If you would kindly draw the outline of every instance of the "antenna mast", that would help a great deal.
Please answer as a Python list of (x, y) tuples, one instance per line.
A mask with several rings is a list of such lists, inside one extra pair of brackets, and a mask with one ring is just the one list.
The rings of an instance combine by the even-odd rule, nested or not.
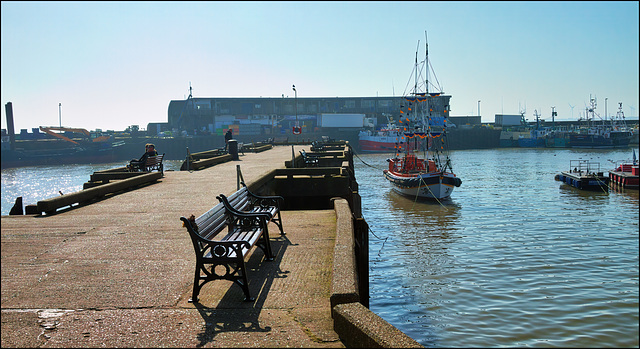
[(425, 90), (427, 97), (429, 93), (429, 67), (430, 67), (428, 59), (428, 43), (427, 32), (425, 29), (425, 55), (426, 83)]

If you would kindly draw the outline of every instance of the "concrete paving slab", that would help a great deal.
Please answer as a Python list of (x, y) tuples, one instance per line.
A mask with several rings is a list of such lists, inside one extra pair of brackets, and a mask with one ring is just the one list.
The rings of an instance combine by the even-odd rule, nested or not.
[(247, 259), (251, 292), (257, 296), (255, 302), (245, 302), (241, 288), (227, 281), (214, 281), (201, 288), (200, 303), (188, 303), (192, 289), (195, 255), (188, 233), (179, 220), (180, 216), (199, 215), (218, 203), (215, 195), (233, 193), (236, 189), (236, 165), (240, 164), (246, 182), (259, 178), (291, 158), (291, 147), (277, 147), (257, 154), (248, 153), (237, 161), (220, 164), (202, 171), (167, 172), (158, 183), (115, 195), (86, 206), (78, 206), (50, 216), (2, 216), (2, 285), (1, 290), (2, 324), (2, 347), (331, 347), (345, 347), (334, 331), (329, 299), (336, 226), (334, 210), (286, 211), (281, 214), (287, 235), (281, 236), (273, 222), (269, 227), (275, 261), (264, 261), (262, 250), (256, 249)]

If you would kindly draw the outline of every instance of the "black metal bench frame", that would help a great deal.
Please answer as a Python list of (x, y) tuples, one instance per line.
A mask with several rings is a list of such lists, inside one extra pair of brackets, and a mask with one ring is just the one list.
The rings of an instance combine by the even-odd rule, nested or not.
[(243, 187), (228, 197), (222, 194), (216, 197), (220, 202), (224, 204), (227, 209), (237, 214), (246, 213), (264, 213), (268, 214), (268, 220), (274, 223), (278, 226), (281, 235), (285, 235), (282, 222), (280, 208), (284, 198), (280, 196), (260, 196), (255, 194), (250, 191), (244, 182), (240, 182)]
[(255, 301), (250, 295), (245, 258), (256, 245), (263, 250), (266, 260), (271, 261), (273, 257), (267, 227), (269, 215), (264, 213), (247, 213), (235, 212), (228, 209), (220, 202), (207, 212), (197, 218), (193, 216), (189, 218), (180, 217), (190, 236), (196, 253), (196, 263), (192, 296), (188, 302), (198, 302), (198, 296), (202, 287), (210, 281), (223, 279), (232, 281), (241, 287), (245, 295), (245, 301)]
[(300, 152), (303, 158), (306, 167), (318, 167), (319, 165), (319, 161), (317, 156), (307, 154), (305, 150), (304, 149), (300, 151)]
[(134, 167), (129, 170), (132, 172), (151, 172), (156, 169), (158, 172), (163, 173), (163, 159), (165, 154), (163, 153), (162, 155), (152, 156), (148, 157), (145, 161), (145, 165), (138, 167)]

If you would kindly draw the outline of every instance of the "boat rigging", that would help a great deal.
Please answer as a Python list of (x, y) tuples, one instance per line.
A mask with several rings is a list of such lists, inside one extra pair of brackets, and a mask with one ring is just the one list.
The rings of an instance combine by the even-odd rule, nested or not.
[[(446, 133), (448, 119), (446, 114), (442, 115), (435, 115), (429, 103), (430, 99), (441, 95), (443, 91), (433, 93), (429, 91), (429, 71), (431, 67), (428, 57), (428, 44), (427, 42), (424, 61), (418, 63), (418, 50), (416, 50), (416, 57), (412, 75), (414, 82), (412, 90), (404, 93), (406, 105), (401, 106), (399, 123), (402, 130), (402, 135), (398, 141), (394, 158), (387, 159), (390, 168), (383, 170), (384, 177), (393, 184), (393, 190), (403, 195), (433, 199), (442, 199), (450, 196), (454, 188), (461, 186), (461, 180), (453, 172), (452, 164), (448, 152), (448, 144)], [(423, 152), (422, 158), (415, 155), (421, 151)]]

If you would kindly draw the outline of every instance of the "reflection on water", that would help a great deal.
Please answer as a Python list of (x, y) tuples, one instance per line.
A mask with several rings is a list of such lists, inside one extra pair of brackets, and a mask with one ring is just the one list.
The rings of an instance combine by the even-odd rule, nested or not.
[(418, 198), (414, 199), (408, 198), (399, 194), (394, 191), (386, 191), (383, 195), (383, 199), (388, 201), (391, 205), (392, 209), (397, 210), (403, 215), (414, 217), (430, 227), (436, 229), (443, 226), (445, 227), (451, 224), (459, 215), (460, 205), (454, 200), (450, 198), (445, 200), (438, 201)]
[(415, 201), (394, 193), (382, 177), (385, 155), (362, 154), (355, 161), (364, 216), (371, 228), (370, 247), (370, 306), (373, 311), (427, 347), (494, 347), (505, 346), (600, 347), (605, 346), (638, 347), (638, 191), (600, 192), (581, 191), (555, 180), (555, 175), (565, 169), (570, 160), (584, 158), (604, 164), (610, 159), (625, 159), (625, 152), (617, 150), (597, 151), (562, 149), (496, 149), (452, 152), (454, 171), (463, 181), (448, 201), (440, 203)]

